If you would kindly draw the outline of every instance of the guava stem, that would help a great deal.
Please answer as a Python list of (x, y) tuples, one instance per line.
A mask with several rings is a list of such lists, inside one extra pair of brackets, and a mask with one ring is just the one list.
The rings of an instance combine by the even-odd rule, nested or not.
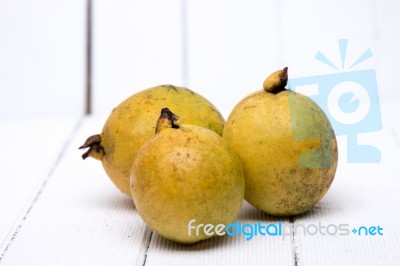
[(156, 130), (155, 132), (157, 133), (162, 130), (166, 128), (179, 128), (180, 124), (180, 120), (179, 116), (178, 116), (173, 113), (166, 107), (161, 110), (161, 113), (159, 118), (158, 118), (156, 126)]
[(88, 138), (87, 139), (83, 145), (78, 148), (81, 149), (89, 148), (86, 152), (82, 154), (82, 158), (85, 159), (88, 157), (93, 157), (93, 158), (101, 160), (101, 159), (105, 153), (104, 150), (103, 146), (101, 144), (101, 135), (99, 134), (95, 134), (97, 135), (93, 135)]
[(286, 90), (285, 87), (287, 85), (288, 77), (288, 67), (285, 67), (284, 69), (276, 71), (266, 78), (263, 84), (263, 87), (265, 91), (275, 94)]

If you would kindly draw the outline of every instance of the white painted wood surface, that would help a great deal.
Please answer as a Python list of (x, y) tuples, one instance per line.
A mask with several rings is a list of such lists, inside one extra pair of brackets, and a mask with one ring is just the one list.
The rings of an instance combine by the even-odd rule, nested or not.
[(39, 195), (45, 188), (48, 178), (57, 167), (63, 156), (63, 151), (69, 144), (69, 139), (72, 135), (78, 123), (78, 119), (73, 117), (69, 118), (62, 118), (6, 119), (4, 118), (0, 119), (0, 128), (1, 136), (0, 141), (3, 151), (1, 157), (1, 166), (3, 173), (0, 177), (0, 208), (1, 212), (0, 219), (0, 258), (15, 237)]
[(119, 0), (115, 1), (99, 0), (93, 2), (93, 85), (94, 91), (93, 96), (94, 100), (93, 104), (94, 113), (108, 113), (123, 99), (130, 95), (143, 89), (163, 84), (170, 84), (183, 85), (182, 73), (183, 59), (182, 50), (183, 42), (181, 33), (182, 29), (180, 0), (165, 1), (161, 0), (139, 1)]
[[(400, 21), (397, 12), (400, 6), (397, 1), (269, 1), (253, 0), (248, 2), (223, 0), (125, 1), (100, 1), (94, 1), (93, 60), (94, 115), (82, 119), (84, 76), (84, 3), (76, 1), (41, 1), (39, 6), (27, 1), (0, 1), (0, 88), (2, 93), (0, 126), (2, 150), (0, 157), (3, 173), (0, 177), (0, 265), (289, 265), (399, 265), (400, 217), (397, 212), (400, 208), (400, 139), (398, 73), (400, 58), (400, 33), (396, 28)], [(382, 160), (377, 164), (346, 164), (346, 137), (339, 137), (340, 160), (337, 175), (329, 192), (309, 213), (293, 218), (276, 218), (263, 214), (244, 202), (238, 218), (239, 223), (274, 223), (281, 220), (286, 227), (346, 224), (350, 230), (364, 226), (382, 226), (384, 235), (359, 236), (351, 232), (346, 236), (294, 234), (285, 238), (257, 236), (247, 242), (244, 236), (214, 238), (191, 246), (184, 246), (166, 240), (151, 231), (142, 221), (129, 198), (121, 194), (108, 179), (99, 162), (91, 159), (82, 161), (79, 147), (88, 135), (100, 132), (109, 111), (123, 99), (136, 91), (163, 83), (171, 83), (190, 87), (211, 100), (227, 116), (236, 102), (249, 93), (260, 88), (265, 76), (275, 69), (288, 65), (292, 77), (337, 73), (314, 59), (316, 52), (321, 50), (335, 65), (341, 65), (337, 39), (348, 39), (347, 65), (369, 47), (374, 55), (358, 66), (357, 70), (374, 69), (377, 75), (383, 130), (360, 135), (360, 141), (376, 146), (381, 150)], [(50, 103), (43, 97), (49, 93), (54, 96)], [(19, 106), (15, 115), (10, 106)], [(51, 89), (61, 84), (55, 92)]]
[(78, 116), (83, 113), (84, 108), (85, 68), (85, 6), (83, 1), (77, 0), (61, 0), (57, 1), (47, 0), (18, 0), (14, 1), (2, 0), (0, 6), (0, 117), (21, 117), (32, 116), (73, 115)]
[(218, 107), (227, 115), (234, 106), (246, 95), (255, 90), (261, 89), (263, 81), (270, 73), (285, 66), (282, 54), (282, 39), (280, 30), (282, 21), (280, 14), (280, 3), (276, 1), (252, 1), (246, 4), (239, 0), (229, 1), (194, 1), (187, 2), (188, 32), (188, 87), (201, 92), (213, 102), (218, 103)]
[[(379, 225), (384, 228), (384, 236), (357, 236), (352, 234), (347, 236), (302, 235), (290, 236), (284, 239), (280, 237), (257, 236), (247, 242), (243, 236), (214, 238), (192, 246), (184, 246), (165, 240), (148, 229), (137, 213), (130, 199), (119, 192), (108, 179), (98, 161), (92, 160), (83, 161), (80, 157), (81, 151), (77, 149), (87, 135), (98, 132), (106, 116), (87, 118), (79, 125), (79, 129), (70, 131), (68, 144), (58, 148), (62, 153), (56, 165), (48, 164), (51, 170), (45, 178), (46, 182), (37, 198), (30, 203), (31, 207), (28, 213), (26, 207), (29, 202), (22, 204), (2, 205), (2, 210), (8, 210), (10, 216), (16, 217), (13, 235), (7, 234), (2, 248), (8, 247), (2, 255), (1, 263), (5, 265), (107, 265), (111, 264), (126, 265), (131, 264), (144, 265), (254, 265), (266, 264), (279, 265), (294, 265), (297, 259), (297, 265), (374, 265), (381, 263), (388, 265), (396, 265), (400, 260), (395, 243), (400, 240), (400, 232), (397, 228), (400, 218), (397, 214), (400, 198), (398, 191), (400, 187), (398, 180), (400, 147), (398, 138), (399, 126), (390, 126), (369, 140), (381, 149), (383, 155), (382, 164), (347, 164), (342, 161), (331, 189), (321, 202), (316, 205), (310, 213), (294, 218), (294, 225), (328, 224), (348, 224), (350, 229), (354, 227)], [(238, 218), (239, 223), (268, 223), (282, 221), (284, 225), (292, 225), (290, 218), (275, 218), (261, 213), (245, 202)], [(2, 194), (3, 202), (16, 201), (24, 191), (20, 189), (9, 187), (9, 194)], [(398, 106), (386, 106), (383, 110), (399, 110)], [(62, 128), (57, 124), (51, 123), (60, 130), (53, 132), (59, 136)], [(25, 211), (24, 215), (11, 213), (18, 210)], [(35, 167), (34, 160), (27, 160), (31, 167)], [(21, 193), (12, 198), (12, 194), (17, 191)], [(35, 183), (43, 185), (43, 178)], [(45, 125), (35, 122), (40, 129)], [(38, 159), (47, 159), (42, 154)], [(38, 176), (37, 172), (32, 172), (32, 176)], [(35, 189), (29, 195), (39, 192)], [(11, 174), (14, 169), (7, 169)], [(344, 143), (340, 142), (342, 148)]]

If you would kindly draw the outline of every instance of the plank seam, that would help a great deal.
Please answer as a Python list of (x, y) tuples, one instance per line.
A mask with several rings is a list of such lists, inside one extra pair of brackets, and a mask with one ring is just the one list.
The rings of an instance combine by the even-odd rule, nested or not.
[(81, 117), (74, 127), (71, 133), (69, 138), (65, 141), (57, 157), (41, 185), (36, 193), (36, 194), (19, 223), (17, 227), (0, 255), (0, 263), (9, 249), (12, 244), (15, 240), (22, 227), (36, 203), (40, 197), (52, 175), (62, 159), (68, 146), (78, 130), (81, 126), (83, 121), (83, 117)]
[(92, 32), (93, 28), (92, 21), (92, 0), (87, 0), (86, 7), (86, 56), (85, 54), (86, 60), (86, 71), (85, 75), (86, 81), (86, 89), (85, 110), (85, 114), (87, 115), (91, 114), (92, 110)]
[(292, 232), (292, 236), (291, 240), (292, 244), (293, 260), (294, 266), (298, 266), (299, 257), (298, 256), (298, 248), (295, 239), (295, 224), (294, 226), (295, 221), (293, 217), (290, 217), (289, 221), (291, 226)]
[(145, 266), (146, 264), (147, 259), (147, 255), (150, 245), (153, 234), (153, 231), (151, 229), (147, 228), (149, 230), (151, 230), (150, 233), (147, 244), (144, 255), (144, 258), (142, 266)]

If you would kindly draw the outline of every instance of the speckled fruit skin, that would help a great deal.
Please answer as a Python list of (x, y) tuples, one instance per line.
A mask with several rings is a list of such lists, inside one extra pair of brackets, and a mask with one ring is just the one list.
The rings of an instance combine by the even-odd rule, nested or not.
[(215, 106), (203, 97), (187, 88), (170, 85), (162, 85), (144, 90), (131, 96), (118, 105), (112, 112), (105, 123), (101, 134), (100, 151), (94, 150), (88, 155), (97, 159), (101, 160), (104, 170), (115, 185), (126, 195), (131, 196), (129, 181), (130, 170), (134, 159), (138, 150), (148, 139), (154, 135), (155, 129), (155, 123), (159, 116), (160, 109), (167, 106), (180, 114), (181, 120), (185, 123), (201, 126), (214, 131), (221, 136), (225, 120)]
[(327, 117), (317, 104), (307, 97), (289, 90), (285, 90), (275, 94), (264, 90), (260, 90), (244, 98), (234, 109), (231, 113), (224, 128), (223, 137), (233, 149), (240, 159), (244, 170), (246, 187), (245, 198), (248, 202), (258, 209), (275, 216), (287, 216), (296, 215), (306, 212), (325, 195), (333, 180), (337, 166), (338, 153), (336, 139), (331, 125)]
[(222, 224), (226, 225), (234, 221), (240, 209), (244, 195), (244, 179), (240, 161), (227, 144), (221, 137), (212, 131), (201, 127), (190, 125), (183, 125), (177, 129), (171, 128), (163, 129), (141, 147), (133, 163), (131, 174), (131, 186), (133, 199), (138, 212), (148, 226), (160, 235), (170, 240), (182, 243), (194, 243), (210, 237), (201, 232), (197, 237), (194, 230), (189, 237), (188, 230), (188, 224), (190, 220), (197, 219), (193, 225), (204, 224)]

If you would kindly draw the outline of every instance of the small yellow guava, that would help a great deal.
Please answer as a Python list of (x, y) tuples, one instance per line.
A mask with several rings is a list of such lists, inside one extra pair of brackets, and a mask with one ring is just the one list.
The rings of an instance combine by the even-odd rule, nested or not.
[(187, 123), (204, 127), (214, 131), (221, 136), (225, 121), (222, 116), (215, 106), (202, 96), (186, 88), (169, 85), (162, 85), (141, 91), (129, 97), (113, 109), (104, 126), (101, 134), (94, 135), (88, 138), (84, 144), (79, 148), (88, 148), (90, 149), (81, 156), (84, 158), (91, 157), (102, 161), (104, 170), (115, 185), (126, 195), (130, 196), (129, 176), (132, 164), (137, 152), (140, 148), (148, 139), (154, 135), (155, 126), (154, 123), (157, 119), (159, 115), (159, 110), (165, 106), (169, 106), (180, 113), (182, 120)]
[[(157, 123), (157, 133), (143, 145), (137, 154), (133, 163), (131, 174), (131, 192), (137, 211), (150, 228), (165, 238), (182, 243), (194, 243), (216, 235), (215, 229), (219, 225), (225, 226), (235, 220), (241, 207), (244, 195), (244, 179), (240, 161), (222, 137), (208, 129), (194, 125), (180, 124), (178, 117), (164, 107)], [(200, 230), (190, 230), (189, 223), (194, 227), (204, 225)], [(207, 224), (210, 232), (204, 231)]]
[(288, 77), (286, 68), (270, 75), (264, 82), (264, 89), (253, 93), (246, 97), (235, 106), (228, 119), (223, 132), (223, 137), (237, 154), (241, 161), (244, 170), (246, 187), (245, 199), (256, 208), (270, 214), (278, 216), (287, 216), (300, 214), (307, 211), (324, 196), (333, 181), (337, 166), (338, 156), (336, 138), (331, 125), (326, 115), (317, 104), (307, 97), (298, 93), (285, 89)]

